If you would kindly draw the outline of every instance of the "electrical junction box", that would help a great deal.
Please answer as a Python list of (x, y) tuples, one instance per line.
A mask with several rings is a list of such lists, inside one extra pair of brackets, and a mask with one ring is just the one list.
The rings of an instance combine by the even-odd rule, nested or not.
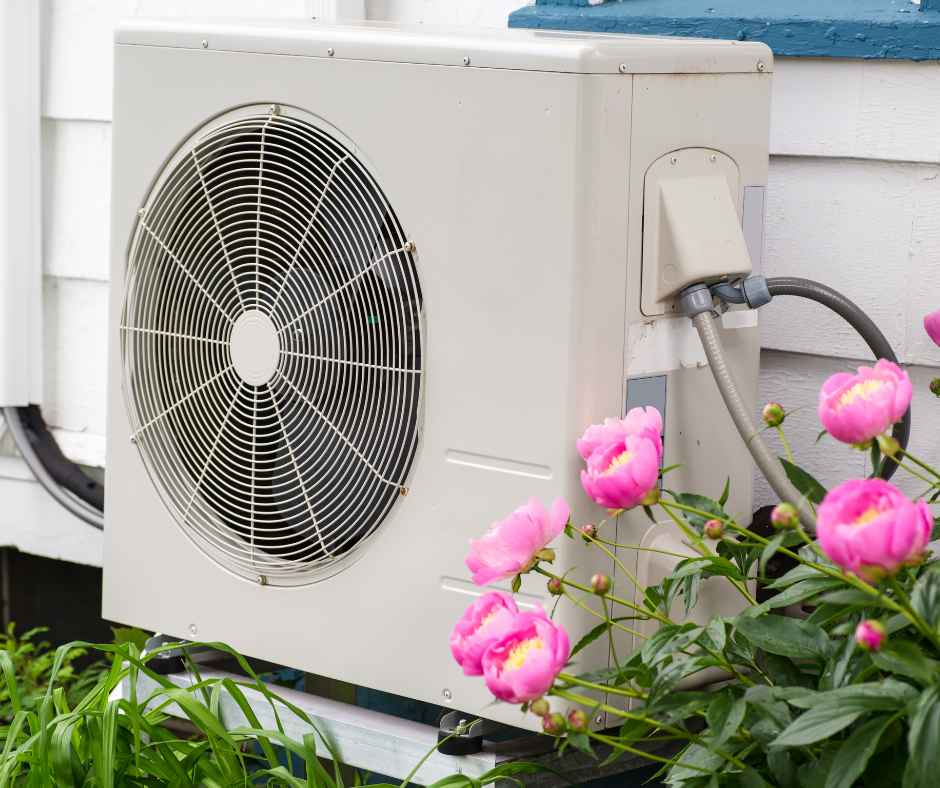
[[(251, 656), (529, 728), (539, 721), (508, 705), (494, 705), (481, 680), (464, 677), (447, 649), (450, 629), (478, 590), (463, 564), (469, 540), (531, 497), (568, 499), (579, 523), (605, 516), (582, 494), (575, 442), (586, 426), (637, 405), (657, 405), (664, 415), (670, 487), (717, 495), (730, 478), (729, 510), (746, 521), (751, 510), (752, 466), (718, 395), (691, 323), (672, 314), (674, 291), (690, 277), (709, 279), (748, 268), (743, 237), (759, 249), (762, 190), (766, 182), (771, 56), (760, 44), (516, 31), (439, 31), (370, 24), (332, 27), (309, 23), (134, 21), (118, 28), (115, 52), (108, 456), (104, 615), (181, 638), (225, 641)], [(758, 335), (753, 312), (728, 312), (723, 339), (742, 388), (754, 397), (758, 370)], [(682, 545), (672, 527), (633, 511), (609, 526), (608, 535), (624, 545)], [(563, 537), (556, 543), (559, 565), (611, 573), (621, 596), (635, 593), (600, 552)], [(670, 567), (626, 546), (617, 556), (643, 579), (656, 580)], [(576, 656), (576, 671), (607, 666), (610, 646), (601, 638)], [(564, 602), (555, 615), (575, 638), (597, 621)], [(542, 577), (527, 576), (518, 597), (523, 605), (552, 605)], [(694, 615), (734, 609), (738, 601), (705, 588)], [(656, 232), (644, 238), (644, 216)], [(617, 643), (621, 657), (636, 645)]]

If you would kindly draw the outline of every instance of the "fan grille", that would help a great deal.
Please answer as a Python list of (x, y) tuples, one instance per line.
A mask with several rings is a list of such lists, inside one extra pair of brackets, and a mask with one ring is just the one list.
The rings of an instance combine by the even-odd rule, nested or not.
[(422, 298), (411, 245), (375, 179), (338, 132), (296, 108), (248, 107), (221, 117), (187, 141), (164, 169), (139, 217), (130, 249), (121, 331), (125, 396), (133, 437), (153, 481), (174, 518), (201, 548), (230, 570), (263, 583), (290, 585), (309, 582), (334, 571), (375, 531), (404, 493), (418, 440), (422, 381)]

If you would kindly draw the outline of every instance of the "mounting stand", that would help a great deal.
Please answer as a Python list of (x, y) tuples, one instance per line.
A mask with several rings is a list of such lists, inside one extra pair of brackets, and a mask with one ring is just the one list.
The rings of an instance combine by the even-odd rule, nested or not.
[[(468, 715), (456, 712), (444, 716), (439, 728), (278, 686), (275, 693), (308, 715), (319, 731), (334, 747), (342, 763), (354, 768), (399, 779), (406, 777), (437, 743), (441, 737), (453, 732)], [(487, 739), (488, 728), (485, 724), (481, 730), (475, 725), (467, 734), (452, 738), (445, 747), (432, 753), (411, 779), (414, 784), (427, 785), (457, 772), (476, 779), (498, 765), (515, 761), (543, 763), (554, 771), (516, 777), (529, 786), (544, 788), (578, 785), (600, 777), (649, 767), (650, 761), (634, 756), (625, 756), (606, 766), (600, 766), (611, 752), (599, 748), (596, 759), (568, 747), (561, 758), (554, 750), (554, 742), (551, 738), (518, 730), (519, 736), (506, 741), (494, 742)], [(277, 724), (271, 704), (259, 691), (241, 686), (262, 728), (276, 729)], [(312, 731), (311, 726), (286, 707), (280, 706), (277, 711), (285, 734), (298, 741)], [(220, 718), (227, 729), (249, 725), (236, 702), (223, 690), (220, 701)], [(141, 698), (160, 688), (146, 674), (137, 674), (136, 697)], [(187, 687), (195, 683), (194, 676), (185, 672), (174, 672), (166, 675), (176, 686)], [(200, 670), (202, 679), (223, 678), (244, 681), (243, 676), (211, 669)], [(669, 742), (649, 751), (667, 757), (682, 746)], [(185, 713), (175, 704), (162, 709), (169, 715), (185, 719)], [(119, 691), (123, 697), (129, 697), (130, 683), (126, 679)], [(452, 750), (461, 748), (466, 750), (459, 754)]]

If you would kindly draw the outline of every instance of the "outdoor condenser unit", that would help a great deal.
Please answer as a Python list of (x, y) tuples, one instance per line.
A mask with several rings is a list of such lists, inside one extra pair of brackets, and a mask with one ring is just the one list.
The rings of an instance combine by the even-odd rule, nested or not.
[[(326, 27), (310, 22), (173, 22), (131, 22), (118, 30), (115, 59), (109, 432), (104, 616), (190, 640), (223, 641), (254, 657), (519, 725), (537, 724), (514, 707), (493, 704), (481, 680), (465, 678), (448, 653), (448, 632), (478, 590), (463, 565), (468, 540), (530, 498), (566, 497), (580, 523), (605, 516), (581, 492), (575, 440), (587, 425), (639, 405), (655, 405), (665, 414), (666, 462), (683, 464), (668, 475), (669, 487), (717, 495), (730, 477), (729, 510), (746, 520), (751, 510), (752, 465), (716, 390), (693, 327), (675, 312), (675, 292), (691, 282), (747, 273), (760, 254), (772, 59), (765, 46), (747, 43), (513, 31), (437, 31), (374, 25)], [(755, 312), (725, 313), (723, 339), (740, 384), (754, 396), (759, 361)], [(674, 528), (635, 511), (609, 530), (619, 543), (683, 549)], [(629, 582), (578, 540), (560, 539), (558, 561), (584, 577), (610, 571), (620, 594), (633, 594)], [(662, 555), (621, 548), (619, 557), (646, 582), (657, 582), (669, 568)], [(556, 613), (575, 638), (597, 622), (565, 602)], [(521, 602), (552, 606), (542, 577), (529, 576), (522, 585)], [(607, 665), (608, 645), (602, 638), (576, 657), (578, 670)], [(738, 605), (705, 584), (696, 616)]]

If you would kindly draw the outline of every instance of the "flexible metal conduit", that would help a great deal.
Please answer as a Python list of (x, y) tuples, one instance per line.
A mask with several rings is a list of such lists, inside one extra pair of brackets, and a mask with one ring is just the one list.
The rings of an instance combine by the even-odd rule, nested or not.
[[(815, 517), (810, 505), (790, 481), (782, 465), (764, 442), (726, 362), (711, 303), (712, 294), (729, 303), (746, 303), (754, 309), (778, 295), (803, 297), (825, 306), (846, 320), (864, 340), (875, 356), (897, 363), (897, 357), (887, 340), (868, 315), (843, 295), (821, 283), (802, 278), (780, 277), (765, 280), (755, 276), (740, 288), (724, 282), (708, 290), (704, 285), (694, 286), (685, 291), (684, 305), (698, 333), (721, 395), (736, 427), (760, 470), (780, 499), (796, 506), (802, 523), (810, 532), (815, 532)], [(894, 426), (892, 435), (905, 450), (910, 437), (911, 413), (909, 408), (901, 421)], [(748, 282), (764, 283), (765, 296), (754, 304), (747, 299)], [(880, 478), (889, 479), (897, 469), (897, 463), (887, 457), (879, 469)]]
[(693, 316), (692, 321), (697, 330), (718, 388), (735, 425), (753, 457), (758, 467), (780, 499), (792, 503), (798, 510), (801, 523), (811, 532), (815, 533), (815, 516), (803, 497), (790, 481), (782, 465), (763, 440), (751, 416), (749, 407), (744, 401), (727, 364), (721, 340), (716, 327), (714, 312), (704, 311)]
[[(827, 286), (812, 280), (793, 277), (772, 277), (766, 281), (771, 296), (795, 296), (814, 301), (826, 307), (844, 319), (862, 338), (877, 359), (884, 359), (898, 364), (898, 359), (889, 342), (877, 326), (865, 312), (842, 294)], [(911, 425), (911, 411), (909, 407), (902, 420), (894, 426), (892, 435), (905, 450), (909, 441)], [(886, 480), (891, 478), (898, 466), (894, 460), (886, 458), (881, 467), (879, 476)]]

